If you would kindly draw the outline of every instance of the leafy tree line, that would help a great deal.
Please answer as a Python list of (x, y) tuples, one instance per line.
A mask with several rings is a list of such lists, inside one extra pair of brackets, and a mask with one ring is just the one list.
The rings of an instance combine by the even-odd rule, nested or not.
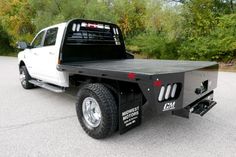
[(236, 58), (236, 0), (69, 0), (43, 0), (39, 1), (33, 0), (0, 0), (0, 53), (13, 51), (17, 40), (25, 40), (29, 42), (39, 30), (50, 25), (62, 22), (74, 18), (80, 18), (100, 20), (106, 21), (118, 24), (123, 32), (128, 49), (132, 52), (142, 54), (149, 58), (172, 59), (210, 60), (225, 61), (230, 61)]

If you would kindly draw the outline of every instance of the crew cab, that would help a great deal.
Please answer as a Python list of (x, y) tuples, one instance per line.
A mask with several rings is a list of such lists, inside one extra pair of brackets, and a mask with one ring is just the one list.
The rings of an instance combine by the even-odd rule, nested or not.
[(216, 62), (196, 61), (155, 60), (153, 59), (134, 59), (133, 55), (127, 53), (121, 31), (117, 25), (105, 22), (80, 19), (74, 19), (67, 22), (45, 28), (38, 33), (30, 44), (23, 42), (18, 42), (18, 48), (22, 50), (18, 55), (19, 71), (21, 85), (26, 89), (31, 89), (38, 86), (59, 93), (64, 92), (72, 86), (78, 87), (78, 91), (76, 103), (76, 110), (79, 122), (86, 133), (90, 136), (97, 139), (104, 138), (112, 134), (117, 130), (122, 134), (135, 127), (141, 124), (142, 114), (142, 109), (144, 105), (150, 105), (159, 114), (165, 112), (169, 112), (174, 115), (189, 118), (190, 113), (198, 114), (202, 116), (210, 110), (216, 103), (213, 99), (213, 94), (214, 90), (217, 86), (218, 70), (218, 65)]

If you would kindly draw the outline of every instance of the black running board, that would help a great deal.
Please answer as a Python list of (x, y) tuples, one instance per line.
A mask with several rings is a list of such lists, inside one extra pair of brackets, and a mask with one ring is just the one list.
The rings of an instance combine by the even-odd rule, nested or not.
[(65, 92), (65, 88), (53, 85), (51, 85), (47, 83), (41, 81), (35, 80), (29, 80), (30, 83), (45, 89), (52, 91), (56, 93), (61, 93)]

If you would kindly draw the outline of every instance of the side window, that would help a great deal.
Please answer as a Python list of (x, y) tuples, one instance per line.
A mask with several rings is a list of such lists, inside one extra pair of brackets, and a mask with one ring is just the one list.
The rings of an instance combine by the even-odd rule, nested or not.
[(45, 32), (46, 31), (43, 31), (39, 34), (38, 35), (34, 40), (31, 45), (33, 48), (42, 47), (42, 42)]
[(51, 46), (56, 44), (56, 40), (58, 29), (59, 28), (54, 28), (47, 30), (47, 32), (45, 37), (44, 46)]

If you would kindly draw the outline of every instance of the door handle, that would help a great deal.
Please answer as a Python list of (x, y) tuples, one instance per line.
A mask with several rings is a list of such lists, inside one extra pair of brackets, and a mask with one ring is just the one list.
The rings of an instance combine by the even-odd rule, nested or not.
[(50, 52), (49, 53), (50, 55), (54, 55), (56, 53)]
[(35, 52), (32, 54), (37, 55), (39, 54)]

